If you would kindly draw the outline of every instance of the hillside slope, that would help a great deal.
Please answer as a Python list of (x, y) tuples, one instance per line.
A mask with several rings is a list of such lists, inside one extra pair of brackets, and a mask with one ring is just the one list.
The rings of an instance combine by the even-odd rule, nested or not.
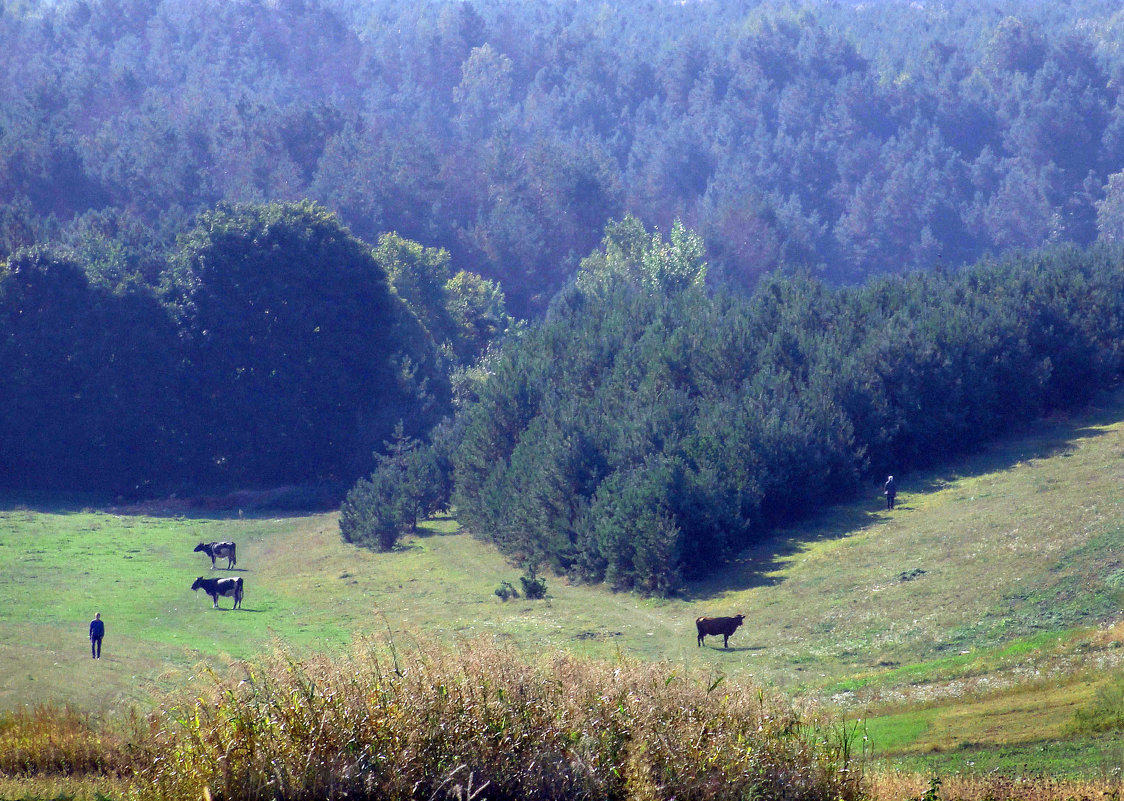
[[(1107, 397), (1080, 418), (1052, 420), (940, 473), (899, 476), (899, 508), (886, 513), (879, 492), (781, 534), (710, 580), (671, 600), (649, 600), (548, 577), (548, 600), (502, 602), (492, 593), (501, 580), (518, 584), (518, 570), (447, 521), (435, 521), (392, 554), (375, 554), (340, 543), (334, 515), (226, 520), (5, 504), (0, 512), (0, 709), (52, 700), (97, 709), (129, 700), (144, 703), (163, 687), (178, 683), (198, 662), (247, 657), (280, 641), (295, 650), (338, 648), (356, 634), (387, 632), (400, 639), (423, 633), (449, 638), (494, 635), (533, 649), (564, 648), (611, 658), (618, 653), (695, 664), (855, 705), (923, 697), (950, 682), (1001, 674), (1014, 681), (1036, 655), (1053, 659), (1074, 631), (1110, 624), (1118, 615), (1124, 576), (1120, 555), (1124, 393)], [(228, 538), (239, 541), (238, 567), (247, 587), (244, 612), (216, 612), (207, 598), (189, 591), (193, 577), (212, 571), (192, 549), (197, 541)], [(725, 652), (713, 638), (701, 649), (695, 644), (694, 617), (742, 612), (748, 617)], [(84, 626), (95, 610), (108, 621), (105, 657), (91, 670)], [(1112, 636), (1102, 636), (1094, 651), (1111, 655)]]

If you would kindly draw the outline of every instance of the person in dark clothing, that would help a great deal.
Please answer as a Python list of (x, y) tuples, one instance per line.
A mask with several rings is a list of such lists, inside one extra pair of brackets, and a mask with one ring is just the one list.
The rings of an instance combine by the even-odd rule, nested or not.
[(886, 496), (887, 506), (887, 510), (891, 510), (894, 508), (896, 493), (896, 487), (893, 475), (889, 475), (884, 485), (884, 495)]
[(92, 658), (100, 659), (101, 646), (105, 630), (105, 626), (98, 612), (90, 623), (89, 628), (89, 635), (91, 643), (91, 652)]

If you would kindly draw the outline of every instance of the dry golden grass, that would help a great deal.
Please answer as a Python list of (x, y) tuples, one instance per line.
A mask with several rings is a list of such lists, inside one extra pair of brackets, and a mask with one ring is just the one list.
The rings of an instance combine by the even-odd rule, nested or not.
[(135, 754), (130, 742), (138, 741), (134, 734), (140, 721), (126, 719), (117, 727), (109, 726), (103, 721), (94, 721), (89, 714), (66, 707), (39, 706), (33, 709), (0, 714), (0, 776), (11, 778), (45, 775), (66, 776), (96, 775), (100, 777), (125, 775), (132, 772)]
[(26, 801), (111, 801), (115, 799), (124, 799), (128, 793), (129, 787), (127, 779), (92, 775), (70, 776), (41, 775), (32, 777), (7, 777), (0, 774), (0, 799)]
[(259, 663), (243, 665), (201, 687), (164, 717), (154, 743), (152, 765), (137, 775), (136, 795), (141, 799), (220, 797), (224, 799), (282, 799), (486, 797), (490, 799), (661, 799), (773, 798), (844, 801), (862, 798), (861, 763), (851, 751), (854, 732), (776, 698), (756, 686), (727, 679), (721, 674), (685, 671), (664, 663), (591, 660), (560, 652), (532, 661), (513, 649), (480, 639), (453, 649), (429, 643), (405, 653), (392, 642), (366, 640), (345, 658), (314, 657), (298, 661), (280, 652)]
[(1118, 801), (1124, 794), (1124, 785), (1119, 778), (1107, 778), (1096, 781), (1064, 781), (1048, 778), (1017, 779), (1001, 776), (971, 776), (953, 775), (940, 778), (936, 783), (932, 777), (914, 773), (880, 772), (868, 777), (869, 798), (873, 801), (911, 801), (915, 799), (926, 801)]

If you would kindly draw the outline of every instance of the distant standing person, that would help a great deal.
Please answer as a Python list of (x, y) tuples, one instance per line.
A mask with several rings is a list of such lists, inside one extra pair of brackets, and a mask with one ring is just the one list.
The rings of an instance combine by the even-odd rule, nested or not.
[(889, 475), (884, 485), (884, 495), (886, 496), (887, 510), (892, 510), (894, 507), (896, 495), (896, 487), (893, 475)]
[(89, 635), (91, 643), (91, 654), (93, 659), (100, 659), (100, 652), (105, 630), (105, 626), (99, 611), (89, 625)]

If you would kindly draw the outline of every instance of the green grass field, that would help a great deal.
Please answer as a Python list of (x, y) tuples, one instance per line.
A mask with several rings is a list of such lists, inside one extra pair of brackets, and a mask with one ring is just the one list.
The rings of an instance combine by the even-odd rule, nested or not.
[[(673, 600), (650, 600), (548, 577), (548, 600), (503, 602), (492, 592), (503, 579), (518, 585), (519, 570), (446, 519), (431, 521), (393, 553), (376, 554), (341, 543), (334, 514), (214, 518), (70, 506), (56, 500), (0, 498), (0, 709), (63, 702), (100, 713), (132, 703), (143, 709), (203, 665), (250, 657), (281, 641), (297, 652), (343, 648), (356, 634), (389, 632), (404, 641), (425, 633), (448, 640), (490, 635), (532, 650), (563, 649), (609, 658), (622, 654), (744, 675), (793, 694), (813, 696), (862, 717), (874, 752), (912, 767), (929, 763), (957, 771), (1011, 764), (1089, 775), (1111, 770), (1119, 754), (1098, 746), (1098, 736), (1070, 730), (1075, 711), (1092, 703), (1098, 687), (1121, 672), (1124, 635), (1113, 628), (1124, 596), (1121, 505), (1124, 465), (1124, 393), (1108, 397), (1081, 417), (1049, 421), (957, 464), (954, 470), (899, 476), (899, 508), (886, 513), (876, 486), (866, 497), (783, 532)], [(246, 592), (242, 611), (213, 610), (209, 598), (188, 589), (196, 575), (228, 575), (191, 549), (201, 540), (235, 539)], [(696, 647), (694, 617), (740, 612), (748, 617), (725, 652), (718, 638)], [(85, 627), (95, 611), (101, 611), (108, 628), (102, 660), (90, 660)]]

